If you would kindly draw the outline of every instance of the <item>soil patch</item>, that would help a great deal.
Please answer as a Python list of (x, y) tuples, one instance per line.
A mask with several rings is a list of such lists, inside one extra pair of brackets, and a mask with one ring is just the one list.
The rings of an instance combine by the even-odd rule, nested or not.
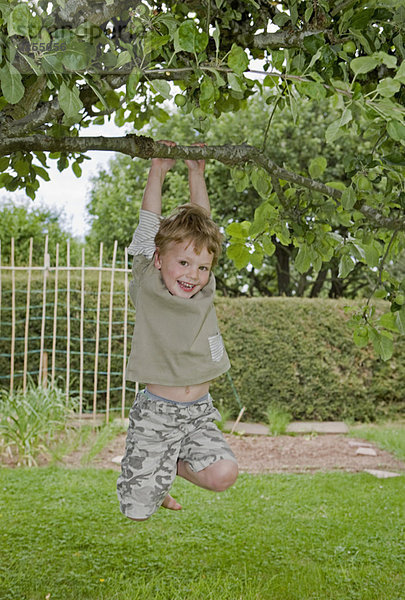
[[(344, 435), (321, 435), (313, 434), (298, 436), (285, 435), (276, 437), (261, 435), (238, 435), (224, 434), (237, 458), (240, 472), (257, 474), (262, 473), (298, 473), (341, 470), (351, 472), (359, 472), (367, 469), (393, 471), (405, 474), (405, 463), (396, 458), (386, 451), (379, 448), (374, 444), (357, 438), (351, 438)], [(120, 470), (120, 465), (112, 462), (112, 458), (124, 455), (126, 433), (120, 433), (105, 446), (100, 452), (90, 459), (88, 454), (94, 455), (91, 449), (97, 438), (94, 431), (83, 444), (59, 459), (58, 463), (74, 468), (85, 466)], [(0, 465), (11, 467), (16, 467), (16, 458), (4, 454), (0, 459)], [(357, 448), (362, 445), (375, 451), (375, 456), (356, 454)], [(44, 466), (50, 462), (49, 456), (42, 455), (37, 458), (37, 466)]]
[[(377, 456), (364, 456), (356, 454), (357, 447), (353, 442), (361, 442), (361, 439), (337, 435), (282, 436), (275, 437), (263, 436), (240, 436), (225, 434), (227, 439), (238, 460), (240, 471), (250, 473), (296, 473), (338, 470), (357, 472), (367, 469), (380, 469), (399, 472), (405, 472), (405, 463), (394, 457), (389, 453), (368, 442), (364, 442), (365, 446), (373, 448)], [(94, 458), (92, 465), (101, 468), (107, 468), (120, 469), (119, 465), (112, 463), (112, 458), (123, 454), (125, 446), (125, 434), (120, 434)]]

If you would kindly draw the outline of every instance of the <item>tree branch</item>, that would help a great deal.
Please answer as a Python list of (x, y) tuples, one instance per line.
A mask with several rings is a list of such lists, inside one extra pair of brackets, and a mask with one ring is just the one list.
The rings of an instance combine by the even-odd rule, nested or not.
[[(342, 195), (341, 191), (316, 181), (280, 167), (272, 160), (261, 153), (259, 149), (246, 144), (238, 145), (206, 146), (179, 146), (170, 147), (155, 141), (148, 137), (129, 134), (124, 137), (71, 137), (59, 138), (43, 135), (6, 139), (0, 139), (0, 155), (6, 155), (19, 150), (28, 152), (40, 150), (46, 152), (85, 153), (92, 150), (119, 152), (131, 156), (145, 159), (160, 158), (187, 159), (191, 160), (214, 159), (228, 165), (242, 165), (248, 163), (253, 163), (263, 168), (272, 176), (319, 193), (331, 197), (338, 203)], [(405, 230), (405, 218), (396, 218), (384, 217), (371, 207), (363, 206), (360, 210), (377, 228)]]

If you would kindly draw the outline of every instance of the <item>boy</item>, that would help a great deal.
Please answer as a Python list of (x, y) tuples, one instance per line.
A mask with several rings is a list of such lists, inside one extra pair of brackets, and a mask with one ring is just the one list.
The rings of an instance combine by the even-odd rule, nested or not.
[[(176, 161), (169, 159), (153, 159), (143, 197), (139, 224), (128, 252), (134, 255), (131, 297), (136, 307), (136, 322), (127, 371), (127, 379), (144, 383), (147, 387), (138, 394), (130, 413), (125, 455), (121, 463), (122, 471), (117, 483), (121, 511), (132, 520), (144, 521), (161, 506), (178, 511), (182, 506), (168, 494), (176, 474), (201, 487), (216, 491), (225, 490), (235, 482), (238, 472), (236, 460), (226, 441), (214, 422), (220, 417), (209, 396), (209, 381), (230, 369), (229, 361), (219, 333), (213, 304), (215, 280), (211, 270), (221, 251), (221, 233), (209, 216), (210, 208), (204, 177), (205, 161), (185, 161), (188, 167), (191, 204), (179, 207), (177, 214), (161, 220), (161, 189), (166, 174)], [(168, 146), (175, 142), (162, 141)]]

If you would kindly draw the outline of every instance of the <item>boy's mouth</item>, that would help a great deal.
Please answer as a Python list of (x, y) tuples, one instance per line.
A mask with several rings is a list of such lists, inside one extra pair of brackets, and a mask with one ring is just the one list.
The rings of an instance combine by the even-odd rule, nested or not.
[(189, 292), (194, 290), (196, 286), (195, 284), (191, 284), (183, 281), (177, 280), (177, 282), (180, 288), (184, 291)]

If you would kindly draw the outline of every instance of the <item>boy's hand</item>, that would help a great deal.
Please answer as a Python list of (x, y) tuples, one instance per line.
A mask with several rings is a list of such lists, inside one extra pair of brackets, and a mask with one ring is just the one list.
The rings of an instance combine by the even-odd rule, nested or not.
[[(164, 175), (175, 165), (176, 159), (158, 158), (153, 158), (151, 162), (152, 168), (159, 168)], [(158, 142), (166, 145), (172, 147), (176, 146), (175, 142), (168, 140), (158, 140)]]
[[(190, 171), (201, 173), (204, 173), (205, 167), (205, 160), (203, 159), (201, 160), (185, 160), (185, 163)], [(198, 143), (193, 143), (192, 146), (196, 146), (203, 147), (207, 144), (196, 142)]]

